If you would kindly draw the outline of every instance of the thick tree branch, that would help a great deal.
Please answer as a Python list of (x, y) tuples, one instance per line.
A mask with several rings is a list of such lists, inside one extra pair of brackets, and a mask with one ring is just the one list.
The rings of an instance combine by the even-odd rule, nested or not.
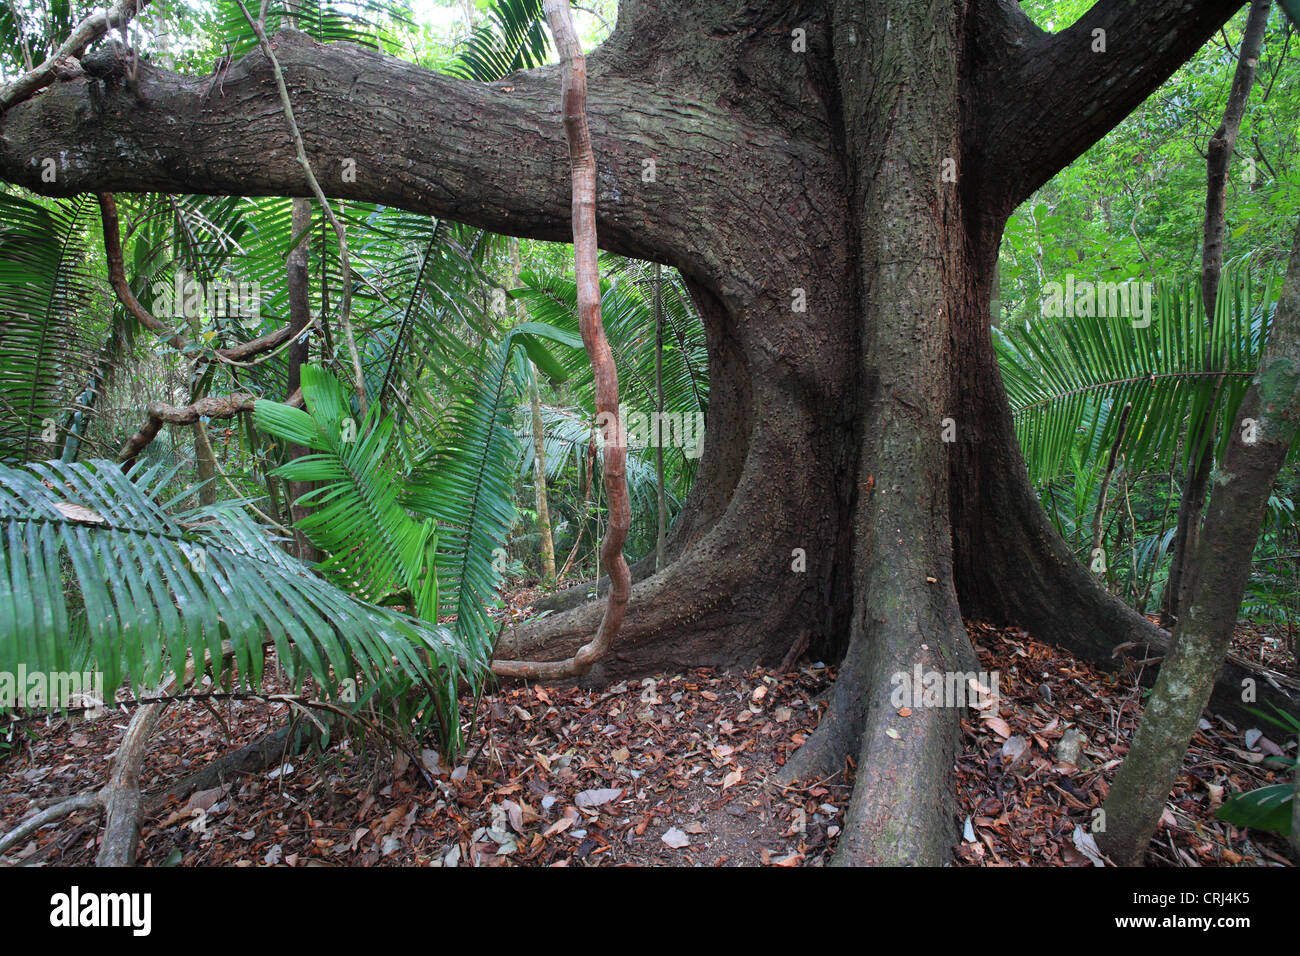
[(1017, 51), (1010, 58), (990, 63), (990, 75), (981, 85), (980, 128), (981, 168), (999, 172), (1001, 199), (1011, 209), (1106, 134), (1155, 90), (1243, 5), (1241, 0), (1100, 0), (1068, 29), (1049, 36), (1003, 0), (1000, 43)]
[[(119, 453), (119, 460), (124, 467), (130, 465), (139, 454), (157, 435), (164, 424), (191, 425), (203, 418), (231, 418), (241, 413), (252, 411), (258, 396), (245, 393), (236, 393), (224, 396), (209, 396), (202, 398), (187, 406), (175, 406), (159, 402), (152, 402), (147, 407), (147, 421), (125, 443)], [(296, 391), (285, 403), (295, 407), (302, 407), (302, 391)]]
[(124, 308), (143, 326), (166, 337), (166, 341), (178, 351), (184, 351), (189, 343), (185, 336), (169, 329), (165, 324), (154, 317), (138, 300), (130, 288), (125, 273), (123, 252), (121, 242), (119, 217), (112, 193), (100, 192), (97, 197), (100, 208), (109, 282)]
[(108, 12), (96, 12), (79, 23), (70, 36), (51, 57), (34, 69), (21, 76), (0, 90), (0, 112), (30, 97), (59, 78), (75, 76), (80, 72), (76, 60), (91, 43), (103, 36), (112, 28), (123, 28), (149, 0), (119, 0)]
[[(453, 219), (505, 234), (569, 241), (568, 152), (553, 132), (559, 124), (559, 73), (554, 67), (531, 70), (490, 85), (457, 80), (349, 43), (320, 44), (293, 30), (269, 38), (291, 93), (306, 152), (326, 196), (381, 203)], [(725, 226), (779, 207), (790, 217), (808, 217), (813, 202), (833, 202), (830, 189), (839, 173), (825, 127), (815, 137), (792, 137), (779, 126), (752, 121), (711, 97), (661, 92), (651, 82), (599, 70), (594, 56), (590, 73), (599, 79), (587, 109), (597, 166), (597, 225), (604, 248), (666, 262), (728, 295), (751, 298), (764, 283), (738, 263), (762, 260), (737, 243), (758, 244), (749, 230), (727, 231)], [(182, 77), (141, 61), (138, 82), (147, 110), (122, 88), (88, 77), (58, 84), (0, 116), (0, 178), (45, 195), (71, 195), (85, 191), (150, 191), (220, 195), (311, 196), (312, 191), (289, 141), (271, 64), (259, 49), (231, 65), (219, 91), (204, 98), (209, 78)], [(46, 157), (58, 164), (54, 183), (41, 178)], [(738, 184), (735, 169), (752, 174)]]

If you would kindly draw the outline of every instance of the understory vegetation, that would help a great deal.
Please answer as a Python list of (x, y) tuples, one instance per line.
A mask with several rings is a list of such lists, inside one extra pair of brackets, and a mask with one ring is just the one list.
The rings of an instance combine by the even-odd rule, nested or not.
[[(569, 588), (597, 597), (609, 514), (595, 378), (582, 338), (573, 250), (568, 244), (517, 238), (371, 201), (130, 193), (50, 197), (0, 181), (0, 672), (101, 673), (107, 701), (181, 692), (206, 671), (212, 692), (259, 694), (269, 666), (328, 740), (350, 718), (402, 749), (430, 746), (451, 766), (476, 740), (461, 705), (497, 688), (491, 665), (502, 634)], [(1081, 565), (1126, 605), (1171, 629), (1185, 616), (1197, 536), (1206, 504), (1187, 505), (1197, 481), (1212, 489), (1280, 308), (1300, 205), (1300, 35), (1281, 8), (1271, 10), (1226, 182), (1226, 230), (1212, 315), (1203, 298), (1207, 145), (1222, 121), (1247, 24), (1244, 9), (1123, 122), (1015, 210), (1002, 237), (991, 317), (993, 344), (1029, 477), (1049, 520)], [(600, 257), (601, 317), (617, 369), (631, 515), (626, 560), (653, 573), (699, 473), (710, 416), (710, 346), (700, 298), (677, 268), (603, 251)], [(270, 2), (266, 32), (292, 26), (322, 43), (351, 42), (480, 84), (555, 61), (540, 0), (453, 2)], [(1277, 672), (1300, 678), (1300, 466), (1292, 449), (1273, 486), (1239, 615), (1240, 653)], [(236, 0), (156, 0), (102, 45), (205, 80), (197, 92), (215, 96), (230, 62), (258, 48), (258, 35)], [(18, 77), (53, 51), (88, 11), (66, 0), (0, 9), (0, 78)], [(1229, 797), (1221, 813), (1236, 824), (1290, 833), (1297, 717), (1264, 707), (1259, 721), (1284, 743), (1275, 786)], [(0, 701), (0, 768), (24, 747), (23, 725), (44, 711)], [(1063, 30), (1092, 5), (1084, 0), (1032, 0), (1020, 5), (1045, 30)], [(588, 50), (608, 37), (619, 15), (613, 0), (596, 0), (573, 13)]]

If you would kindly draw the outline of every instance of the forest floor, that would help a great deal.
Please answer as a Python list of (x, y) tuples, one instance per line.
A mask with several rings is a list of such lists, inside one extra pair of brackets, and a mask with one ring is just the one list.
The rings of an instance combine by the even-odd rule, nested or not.
[[(464, 719), (476, 721), (465, 758), (448, 768), (427, 748), (419, 766), (381, 741), (343, 740), (323, 754), (301, 753), (268, 770), (234, 775), (227, 784), (155, 807), (146, 820), (138, 856), (142, 865), (394, 865), (823, 865), (834, 849), (853, 781), (846, 775), (782, 789), (769, 779), (816, 725), (834, 674), (822, 664), (805, 662), (795, 673), (694, 671), (597, 689), (557, 686), (505, 687), (463, 706)], [(970, 625), (983, 671), (999, 672), (997, 706), (963, 720), (963, 750), (956, 764), (961, 840), (952, 852), (955, 865), (1098, 865), (1088, 829), (1136, 725), (1140, 697), (1134, 677), (1104, 674), (1019, 632)], [(1155, 866), (1291, 865), (1283, 838), (1223, 823), (1213, 813), (1226, 795), (1281, 780), (1262, 760), (1278, 747), (1266, 735), (1215, 717), (1202, 722), (1147, 860)], [(125, 707), (99, 719), (28, 724), (28, 739), (0, 759), (0, 834), (54, 798), (99, 787), (128, 719)], [(141, 774), (144, 794), (160, 793), (204, 764), (283, 725), (289, 715), (284, 703), (227, 699), (210, 707), (193, 701), (168, 707)], [(23, 865), (93, 865), (101, 815), (88, 811), (44, 829), (5, 859)], [(1266, 655), (1271, 639), (1243, 628), (1237, 653)]]

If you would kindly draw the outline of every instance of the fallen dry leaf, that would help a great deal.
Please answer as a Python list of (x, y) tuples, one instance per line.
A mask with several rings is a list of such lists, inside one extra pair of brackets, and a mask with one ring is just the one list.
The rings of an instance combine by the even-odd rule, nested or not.
[(624, 791), (620, 788), (602, 788), (582, 791), (576, 795), (575, 802), (578, 807), (589, 808), (603, 805), (617, 799)]
[(690, 842), (686, 834), (681, 830), (673, 826), (661, 836), (661, 841), (671, 848), (678, 849), (688, 846)]

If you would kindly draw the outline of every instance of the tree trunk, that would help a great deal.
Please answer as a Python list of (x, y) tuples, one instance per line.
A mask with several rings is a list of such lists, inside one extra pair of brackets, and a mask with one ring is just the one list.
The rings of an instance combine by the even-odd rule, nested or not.
[[(1207, 180), (1202, 253), (1202, 304), (1212, 330), (1217, 320), (1217, 293), (1223, 265), (1223, 248), (1226, 225), (1227, 180), (1234, 147), (1254, 79), (1271, 6), (1271, 0), (1252, 0), (1238, 55), (1238, 61), (1221, 124), (1207, 145)], [(1162, 605), (1162, 622), (1167, 626), (1180, 619), (1190, 599), (1188, 562), (1197, 551), (1217, 436), (1217, 402), (1209, 403), (1199, 421), (1190, 423), (1187, 431), (1188, 463), (1175, 532), (1170, 569)], [(1224, 357), (1206, 349), (1205, 366), (1207, 371), (1222, 370)]]
[[(548, 499), (544, 424), (541, 413), (540, 386), (536, 367), (532, 365), (532, 380), (530, 390), (531, 420), (534, 455), (534, 480), (535, 502), (543, 563), (543, 583), (548, 586), (553, 585), (556, 579), (555, 553)], [(512, 238), (510, 244), (511, 278), (513, 287), (519, 287), (521, 270), (518, 239)], [(515, 300), (516, 322), (523, 322), (526, 318), (526, 311), (522, 300)]]
[(215, 504), (217, 500), (215, 452), (208, 437), (205, 424), (201, 420), (194, 423), (193, 429), (197, 479), (202, 484), (199, 491), (200, 504), (206, 506)]
[[(309, 256), (311, 224), (314, 206), (309, 198), (295, 198), (292, 205), (291, 231), (294, 236), (302, 235), (302, 239), (289, 253), (286, 264), (286, 273), (291, 327), (295, 337), (288, 350), (287, 394), (292, 395), (301, 386), (301, 367), (310, 360), (310, 338), (305, 332), (310, 322)], [(312, 490), (312, 482), (286, 482), (291, 521), (294, 526), (294, 546), (296, 557), (312, 564), (320, 560), (320, 553), (303, 532), (296, 528), (297, 523), (310, 514), (310, 508), (297, 502)], [(290, 461), (306, 456), (310, 452), (305, 446), (290, 444), (286, 452)]]
[[(975, 666), (961, 615), (1014, 624), (1113, 668), (1112, 649), (1128, 641), (1162, 646), (1164, 634), (1098, 587), (1051, 527), (1029, 484), (991, 346), (989, 310), (998, 245), (1009, 212), (1126, 116), (1236, 10), (1237, 0), (1101, 0), (1069, 29), (1047, 36), (1009, 0), (772, 0), (624, 0), (614, 34), (589, 58), (590, 120), (597, 163), (597, 231), (605, 248), (678, 267), (704, 320), (712, 380), (709, 415), (698, 476), (665, 542), (665, 567), (640, 562), (620, 639), (587, 680), (699, 666), (775, 665), (798, 642), (842, 664), (824, 723), (792, 761), (791, 775), (841, 770), (852, 756), (858, 772), (839, 857), (840, 862), (943, 863), (955, 837), (951, 778), (960, 707), (913, 707), (904, 718), (889, 700), (897, 672), (967, 673)], [(469, 84), (342, 43), (323, 46), (288, 31), (273, 38), (310, 156), (364, 156), (376, 171), (347, 183), (322, 162), (322, 186), (330, 195), (400, 206), (519, 236), (563, 241), (569, 234), (568, 156), (559, 123), (556, 69), (525, 71), (500, 84)], [(112, 89), (89, 96), (86, 80), (61, 83), (0, 116), (0, 176), (52, 195), (112, 188), (303, 196), (309, 188), (289, 154), (265, 56), (256, 50), (230, 67), (223, 98), (196, 109), (195, 82), (141, 64), (147, 112)], [(595, 632), (603, 607), (594, 601), (542, 619), (503, 638), (498, 658), (566, 659)], [(43, 183), (34, 156), (64, 156), (56, 183)]]
[(1138, 865), (1157, 826), (1229, 644), (1250, 571), (1252, 557), (1273, 485), (1300, 426), (1300, 227), (1298, 223), (1285, 282), (1256, 378), (1241, 404), (1225, 455), (1217, 474), (1204, 531), (1193, 568), (1188, 611), (1178, 622), (1170, 654), (1161, 668), (1133, 742), (1104, 803), (1105, 827), (1097, 832), (1098, 844), (1120, 864)]
[(663, 367), (663, 346), (664, 316), (662, 298), (662, 265), (654, 263), (654, 295), (655, 341), (656, 434), (655, 438), (657, 526), (655, 553), (655, 571), (661, 570), (665, 563), (665, 556), (667, 529), (667, 512), (665, 482), (662, 419), (664, 408)]
[(547, 488), (545, 441), (545, 432), (541, 411), (540, 394), (537, 369), (533, 366), (532, 371), (532, 381), (530, 387), (530, 397), (532, 432), (534, 455), (534, 485), (537, 519), (543, 563), (543, 583), (548, 586), (554, 584), (556, 576), (556, 566)]

